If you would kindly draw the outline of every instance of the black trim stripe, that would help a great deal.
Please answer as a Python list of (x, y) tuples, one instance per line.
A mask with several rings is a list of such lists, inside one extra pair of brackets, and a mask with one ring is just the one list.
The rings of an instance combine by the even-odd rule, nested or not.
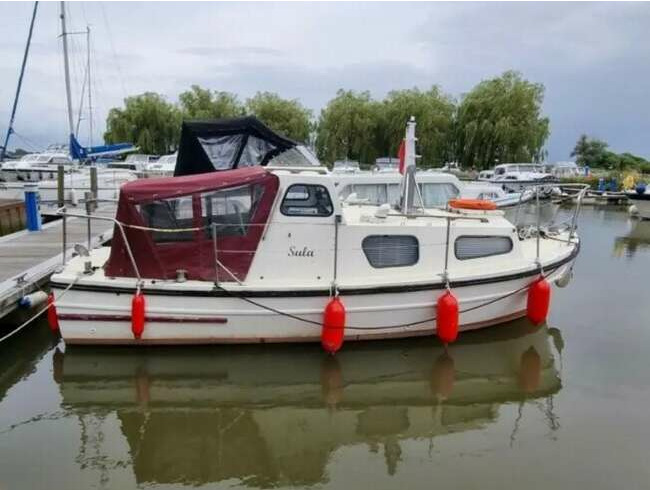
[[(257, 298), (288, 297), (307, 297), (330, 296), (330, 288), (317, 290), (271, 291), (226, 291), (216, 288), (210, 291), (149, 289), (143, 286), (142, 291), (148, 295), (206, 297), (234, 297)], [(444, 289), (446, 285), (442, 282), (421, 284), (381, 286), (369, 288), (340, 288), (338, 292), (342, 295), (362, 295), (413, 292)], [(539, 274), (539, 270), (535, 268), (527, 271), (494, 277), (449, 282), (451, 288), (456, 288), (504, 282), (530, 277)], [(106, 292), (131, 295), (135, 292), (135, 288), (113, 287), (90, 285), (82, 285), (76, 284), (72, 289), (79, 291)], [(578, 241), (571, 254), (555, 263), (549, 265), (544, 268), (545, 272), (551, 272), (571, 261), (578, 255), (580, 245)], [(65, 289), (70, 284), (54, 281), (49, 284), (54, 288)]]

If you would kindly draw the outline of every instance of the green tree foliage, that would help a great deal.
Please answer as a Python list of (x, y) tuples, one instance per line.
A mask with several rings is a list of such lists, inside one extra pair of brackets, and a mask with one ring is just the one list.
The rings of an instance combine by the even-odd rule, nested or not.
[(452, 146), (455, 105), (453, 99), (441, 92), (440, 87), (434, 86), (429, 91), (421, 91), (416, 88), (407, 90), (391, 91), (382, 103), (381, 123), (383, 136), (387, 144), (385, 155), (395, 156), (404, 136), (406, 124), (410, 116), (414, 116), (417, 124), (418, 146), (418, 153), (423, 157), (418, 164), (426, 167), (433, 166), (439, 166), (453, 159)]
[(575, 157), (578, 164), (592, 167), (623, 171), (624, 170), (635, 169), (643, 171), (648, 168), (650, 162), (641, 157), (632, 154), (627, 152), (620, 154), (608, 150), (609, 145), (605, 141), (595, 138), (590, 138), (583, 133), (579, 138), (570, 156)]
[(258, 118), (273, 130), (289, 138), (302, 142), (308, 141), (312, 129), (311, 122), (312, 112), (301, 105), (298, 100), (283, 99), (277, 94), (266, 92), (258, 92), (255, 96), (247, 100), (246, 105), (247, 111)]
[(181, 114), (176, 106), (166, 101), (164, 97), (156, 93), (148, 92), (140, 95), (128, 97), (124, 100), (124, 108), (112, 108), (107, 117), (106, 130), (104, 137), (106, 143), (133, 142), (143, 153), (164, 154), (174, 149), (179, 142)]
[(184, 119), (207, 119), (230, 118), (241, 116), (244, 114), (244, 107), (236, 95), (228, 92), (220, 91), (213, 91), (199, 87), (198, 85), (192, 85), (190, 90), (183, 92), (179, 95), (179, 104), (182, 115)]
[(591, 139), (586, 134), (582, 134), (579, 138), (570, 156), (576, 158), (576, 163), (581, 166), (588, 165), (594, 167), (602, 167), (607, 166), (607, 154), (611, 152), (608, 151), (608, 144), (604, 141), (597, 139)]
[(327, 105), (321, 112), (318, 125), (316, 147), (319, 158), (326, 162), (331, 163), (336, 160), (345, 159), (357, 160), (365, 163), (373, 162), (385, 145), (377, 142), (382, 138), (378, 136), (381, 120), (381, 105), (371, 99), (369, 92), (359, 92), (339, 90), (335, 98), (329, 101)]
[(544, 93), (544, 85), (529, 82), (523, 79), (520, 73), (509, 71), (497, 78), (484, 81), (479, 84), (463, 97), (457, 112), (455, 146), (457, 159), (466, 167), (489, 168), (496, 162), (538, 161), (544, 157), (544, 145), (549, 135), (549, 119), (541, 116), (541, 109)]

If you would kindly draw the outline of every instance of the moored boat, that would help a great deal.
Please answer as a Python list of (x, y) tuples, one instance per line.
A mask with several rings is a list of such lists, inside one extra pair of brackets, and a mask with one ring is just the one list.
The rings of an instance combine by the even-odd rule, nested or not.
[(493, 174), (489, 181), (493, 184), (501, 186), (505, 190), (509, 192), (521, 192), (531, 187), (539, 187), (542, 192), (548, 196), (553, 192), (557, 185), (557, 178), (546, 172), (543, 165), (531, 163), (509, 163), (505, 164), (496, 165), (493, 170)]
[[(564, 278), (580, 250), (573, 217), (571, 224), (521, 233), (500, 211), (460, 204), (446, 209), (425, 209), (415, 204), (415, 122), (408, 124), (405, 174), (400, 208), (339, 203), (332, 175), (312, 168), (240, 166), (238, 160), (216, 161), (215, 137), (203, 159), (181, 160), (184, 144), (200, 150), (201, 139), (182, 138), (175, 177), (133, 181), (122, 186), (112, 244), (73, 258), (61, 272), (52, 276), (61, 333), (66, 343), (230, 343), (316, 341), (322, 337), (324, 311), (334, 300), (343, 311), (343, 324), (334, 328), (347, 340), (430, 335), (436, 331), (436, 303), (450, 289), (458, 300), (460, 330), (479, 328), (527, 315), (528, 288), (544, 277), (548, 282)], [(287, 142), (266, 146), (254, 158), (259, 162), (282, 158), (282, 152), (296, 147)], [(200, 173), (201, 165), (227, 169), (223, 172)], [(248, 134), (237, 144), (248, 145)], [(247, 154), (241, 149), (231, 154)], [(220, 131), (229, 129), (221, 122)]]
[[(415, 176), (424, 208), (445, 208), (450, 199), (456, 198), (486, 200), (496, 203), (497, 208), (513, 207), (529, 201), (534, 197), (534, 193), (529, 189), (523, 192), (506, 192), (501, 187), (485, 182), (464, 182), (454, 175), (450, 173), (436, 171), (418, 171)], [(384, 204), (397, 205), (400, 199), (400, 190), (403, 177), (398, 171), (353, 171), (345, 173), (337, 172), (335, 168), (333, 172), (339, 198), (343, 199), (350, 203), (354, 202), (378, 205)]]

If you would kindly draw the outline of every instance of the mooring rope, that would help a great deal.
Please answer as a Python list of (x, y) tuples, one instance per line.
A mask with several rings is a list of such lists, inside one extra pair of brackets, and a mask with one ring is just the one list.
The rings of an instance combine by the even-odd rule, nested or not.
[[(233, 291), (230, 291), (220, 286), (215, 286), (231, 296), (244, 301), (255, 306), (275, 314), (316, 326), (322, 326), (322, 322), (313, 320), (297, 315), (285, 312), (269, 306), (260, 303), (244, 296), (240, 295)], [(401, 324), (370, 327), (352, 326), (346, 325), (342, 328), (346, 330), (358, 330), (362, 331), (379, 330), (383, 330), (412, 327), (418, 325), (435, 321), (438, 316), (434, 316), (423, 320)], [(475, 306), (469, 307), (459, 311), (459, 314), (470, 312), (497, 302), (529, 289), (532, 284), (528, 284), (520, 288)], [(544, 274), (539, 276), (545, 279), (551, 275), (557, 268)]]
[[(15, 329), (2, 337), (0, 337), (0, 343), (8, 339), (23, 329), (37, 318), (44, 313), (52, 306), (49, 303), (35, 314), (28, 319)], [(55, 306), (57, 300), (63, 296), (76, 284), (80, 277), (78, 277), (68, 285), (55, 300), (53, 304)]]

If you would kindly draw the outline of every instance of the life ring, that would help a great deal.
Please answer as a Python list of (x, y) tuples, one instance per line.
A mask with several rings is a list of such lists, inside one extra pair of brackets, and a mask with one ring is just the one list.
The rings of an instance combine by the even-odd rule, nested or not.
[(485, 211), (490, 210), (496, 210), (497, 206), (494, 202), (489, 200), (471, 199), (451, 199), (448, 204), (451, 208), (460, 209), (483, 210)]

